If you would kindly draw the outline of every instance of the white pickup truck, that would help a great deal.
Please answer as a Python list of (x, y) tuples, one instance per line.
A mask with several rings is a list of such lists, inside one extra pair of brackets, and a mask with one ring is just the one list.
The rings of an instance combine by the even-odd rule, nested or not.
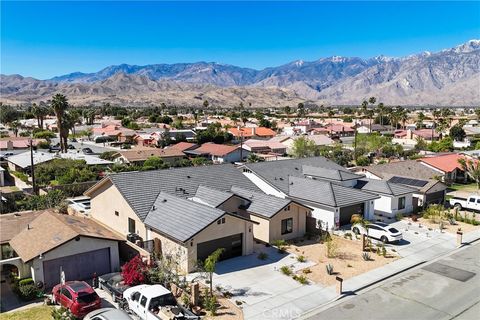
[(449, 202), (452, 207), (457, 208), (460, 210), (480, 211), (480, 195), (476, 194), (472, 194), (467, 197), (467, 198), (456, 197), (450, 198)]
[(132, 313), (136, 315), (142, 320), (169, 320), (174, 319), (178, 320), (189, 319), (198, 319), (200, 318), (187, 309), (179, 305), (171, 292), (161, 285), (139, 285), (127, 289), (123, 293), (123, 301), (120, 302), (120, 307), (129, 313)]

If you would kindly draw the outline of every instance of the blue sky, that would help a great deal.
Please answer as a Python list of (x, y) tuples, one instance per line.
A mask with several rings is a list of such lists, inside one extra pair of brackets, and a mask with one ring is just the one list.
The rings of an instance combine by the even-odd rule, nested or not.
[(435, 51), (451, 47), (471, 39), (480, 38), (480, 2), (293, 2), (106, 2), (11, 2), (1, 1), (1, 59), (0, 72), (4, 74), (17, 73), (42, 79), (75, 71), (94, 72), (108, 65), (124, 63), (137, 64), (213, 61), (260, 69), (269, 66), (275, 66), (299, 59), (312, 60), (334, 55), (368, 57), (384, 54), (388, 56), (402, 56), (427, 50)]

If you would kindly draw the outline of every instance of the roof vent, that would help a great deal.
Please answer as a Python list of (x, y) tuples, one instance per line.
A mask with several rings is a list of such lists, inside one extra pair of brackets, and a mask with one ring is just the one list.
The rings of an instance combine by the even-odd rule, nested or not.
[(152, 208), (153, 211), (157, 209), (156, 208), (154, 204)]
[(281, 176), (279, 179), (279, 180), (283, 181), (284, 180)]
[(299, 170), (299, 168), (297, 167), (295, 167), (295, 170)]
[(187, 178), (190, 179), (192, 177), (189, 175), (187, 175)]
[(167, 202), (167, 199), (163, 199), (162, 201), (163, 203)]

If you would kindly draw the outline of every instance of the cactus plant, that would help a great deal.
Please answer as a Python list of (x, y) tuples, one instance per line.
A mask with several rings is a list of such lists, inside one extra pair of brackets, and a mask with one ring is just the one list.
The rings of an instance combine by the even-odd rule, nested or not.
[(332, 275), (333, 273), (334, 268), (333, 267), (331, 264), (327, 264), (326, 267), (327, 274)]

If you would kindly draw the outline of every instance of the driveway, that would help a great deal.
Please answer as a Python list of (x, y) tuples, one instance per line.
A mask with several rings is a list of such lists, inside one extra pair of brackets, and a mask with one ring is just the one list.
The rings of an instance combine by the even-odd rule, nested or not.
[[(323, 301), (327, 301), (335, 297), (335, 291), (331, 288), (326, 288), (315, 284), (303, 285), (280, 272), (280, 268), (287, 265), (296, 271), (311, 266), (315, 262), (298, 263), (294, 254), (279, 254), (275, 248), (255, 244), (255, 254), (235, 258), (217, 263), (216, 274), (213, 279), (214, 286), (221, 286), (224, 291), (228, 291), (233, 295), (231, 299), (234, 303), (241, 303), (245, 319), (291, 319), (297, 317), (304, 312), (313, 308)], [(264, 261), (257, 258), (258, 252), (264, 252), (268, 254), (268, 258)]]

